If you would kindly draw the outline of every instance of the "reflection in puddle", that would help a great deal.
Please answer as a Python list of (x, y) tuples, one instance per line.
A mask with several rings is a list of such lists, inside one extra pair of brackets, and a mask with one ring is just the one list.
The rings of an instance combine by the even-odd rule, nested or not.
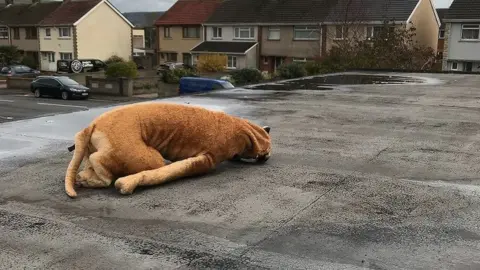
[(322, 91), (334, 89), (334, 85), (344, 85), (367, 84), (393, 84), (420, 83), (424, 83), (424, 80), (408, 77), (398, 76), (378, 75), (356, 74), (345, 74), (343, 75), (337, 75), (317, 77), (297, 80), (280, 83), (268, 84), (249, 87), (246, 89), (263, 90), (318, 90)]

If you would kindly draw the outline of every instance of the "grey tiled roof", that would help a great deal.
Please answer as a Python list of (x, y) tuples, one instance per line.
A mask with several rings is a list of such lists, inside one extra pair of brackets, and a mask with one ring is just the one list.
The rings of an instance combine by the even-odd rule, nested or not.
[(338, 0), (337, 4), (331, 9), (325, 21), (382, 21), (386, 20), (405, 21), (407, 20), (415, 8), (419, 0)]
[(454, 0), (450, 6), (445, 16), (445, 19), (458, 19), (460, 20), (465, 19), (469, 20), (470, 19), (480, 19), (480, 1), (476, 0)]
[(0, 22), (4, 24), (13, 26), (18, 25), (32, 26), (37, 25), (46, 17), (60, 6), (63, 2), (53, 1), (51, 2), (43, 2), (32, 4), (15, 4), (5, 7), (0, 10)]
[(445, 25), (443, 22), (443, 20), (448, 10), (447, 8), (440, 8), (436, 9), (438, 15), (441, 22), (441, 24), (440, 29), (444, 29)]
[(314, 23), (344, 21), (346, 17), (349, 20), (363, 20), (373, 21), (391, 19), (405, 21), (413, 11), (419, 0), (225, 0), (222, 4), (212, 15), (207, 21), (207, 23)]
[(190, 51), (193, 52), (206, 52), (229, 53), (244, 53), (249, 49), (256, 44), (258, 43), (256, 42), (236, 42), (216, 41), (205, 41), (198, 45)]
[(155, 22), (164, 12), (158, 11), (160, 12), (131, 12), (121, 13), (136, 27), (142, 28), (149, 27), (153, 27), (155, 26)]

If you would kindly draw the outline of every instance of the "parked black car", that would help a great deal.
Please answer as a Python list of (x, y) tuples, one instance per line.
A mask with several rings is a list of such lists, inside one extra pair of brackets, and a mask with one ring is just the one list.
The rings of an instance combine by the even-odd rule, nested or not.
[(40, 71), (36, 70), (24, 65), (7, 65), (9, 66), (5, 66), (0, 69), (0, 74), (6, 76), (20, 77), (27, 76), (34, 76), (40, 74)]
[(49, 96), (60, 97), (65, 100), (74, 98), (78, 98), (87, 99), (89, 96), (90, 89), (87, 87), (66, 76), (39, 76), (31, 82), (30, 90), (35, 96), (37, 98), (44, 96)]

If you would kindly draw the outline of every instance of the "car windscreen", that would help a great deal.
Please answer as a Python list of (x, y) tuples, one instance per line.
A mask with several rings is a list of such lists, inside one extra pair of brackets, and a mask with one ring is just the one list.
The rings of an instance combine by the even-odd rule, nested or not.
[(79, 85), (79, 83), (67, 77), (61, 77), (57, 79), (63, 84), (66, 85)]
[(230, 89), (235, 88), (230, 82), (223, 82), (221, 83), (224, 88), (226, 89)]

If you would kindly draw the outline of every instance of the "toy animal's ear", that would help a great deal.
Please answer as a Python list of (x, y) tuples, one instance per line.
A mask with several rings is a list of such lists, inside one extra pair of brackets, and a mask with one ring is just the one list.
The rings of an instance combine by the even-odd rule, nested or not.
[(270, 127), (268, 126), (264, 126), (263, 128), (268, 134), (270, 131)]

